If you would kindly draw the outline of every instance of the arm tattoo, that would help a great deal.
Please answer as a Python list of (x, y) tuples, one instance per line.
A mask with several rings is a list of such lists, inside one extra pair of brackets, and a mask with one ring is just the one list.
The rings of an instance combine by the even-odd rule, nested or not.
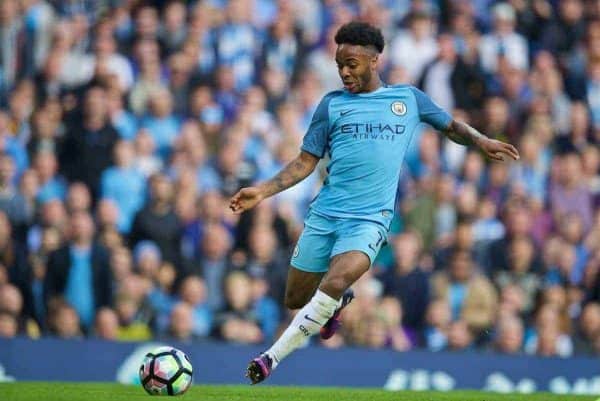
[(480, 140), (488, 137), (479, 132), (474, 128), (464, 123), (453, 120), (449, 127), (443, 131), (444, 135), (454, 142), (466, 146), (477, 145)]
[(274, 177), (261, 185), (266, 197), (269, 197), (285, 190), (296, 184), (308, 176), (313, 171), (314, 167), (300, 156), (293, 160)]

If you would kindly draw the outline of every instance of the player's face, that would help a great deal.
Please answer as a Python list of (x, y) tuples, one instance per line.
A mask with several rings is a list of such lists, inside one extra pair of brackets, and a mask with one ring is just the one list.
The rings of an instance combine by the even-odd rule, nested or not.
[(342, 44), (338, 46), (336, 53), (336, 61), (338, 68), (338, 72), (342, 80), (345, 89), (352, 93), (358, 93), (367, 91), (375, 73), (376, 75), (377, 52), (363, 46), (357, 45)]

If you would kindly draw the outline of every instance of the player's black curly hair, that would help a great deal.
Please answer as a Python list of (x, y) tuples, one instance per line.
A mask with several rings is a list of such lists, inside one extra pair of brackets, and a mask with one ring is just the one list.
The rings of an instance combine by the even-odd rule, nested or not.
[(335, 41), (337, 45), (346, 44), (366, 46), (373, 46), (380, 54), (384, 48), (384, 39), (381, 30), (365, 22), (352, 21), (341, 26), (338, 30), (335, 36)]

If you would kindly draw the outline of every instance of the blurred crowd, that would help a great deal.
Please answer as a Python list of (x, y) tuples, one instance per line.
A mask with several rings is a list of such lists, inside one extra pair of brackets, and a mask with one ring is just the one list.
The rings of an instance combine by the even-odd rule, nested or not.
[(271, 342), (292, 318), (283, 301), (290, 253), (303, 227), (304, 216), (325, 175), (326, 160), (307, 180), (238, 217), (227, 211), (228, 198), (241, 187), (270, 177), (296, 155), (317, 103), (326, 92), (341, 87), (336, 68), (334, 34), (339, 25), (357, 18), (381, 27), (387, 39), (380, 72), (387, 83), (409, 83), (421, 88), (443, 107), (488, 135), (514, 143), (522, 154), (515, 163), (488, 163), (477, 150), (459, 146), (423, 125), (405, 159), (392, 233), (372, 269), (355, 286), (357, 297), (344, 313), (344, 328), (322, 347), (361, 346), (392, 349), (467, 350), (559, 356), (600, 352), (600, 1), (582, 0), (447, 0), (201, 0), (197, 1), (75, 0), (2, 0), (0, 4), (0, 337), (99, 338), (109, 340), (176, 339), (180, 341), (218, 340), (255, 344)]

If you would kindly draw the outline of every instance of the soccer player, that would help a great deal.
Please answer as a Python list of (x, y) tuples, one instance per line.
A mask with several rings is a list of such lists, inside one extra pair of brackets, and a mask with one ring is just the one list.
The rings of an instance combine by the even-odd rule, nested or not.
[(505, 156), (518, 160), (519, 153), (512, 145), (488, 138), (467, 124), (456, 121), (421, 91), (409, 85), (385, 85), (377, 73), (378, 58), (384, 47), (384, 40), (380, 30), (366, 23), (351, 22), (342, 26), (336, 33), (336, 61), (344, 89), (325, 94), (316, 110), (298, 156), (273, 178), (256, 186), (243, 188), (230, 199), (230, 207), (236, 214), (250, 209), (261, 201), (296, 184), (311, 174), (319, 161), (326, 153), (330, 156), (329, 173), (320, 192), (312, 203), (305, 220), (305, 227), (293, 253), (286, 286), (285, 303), (289, 309), (300, 309), (289, 326), (271, 348), (251, 361), (245, 374), (254, 384), (264, 381), (284, 358), (307, 341), (308, 337), (320, 332), (322, 338), (330, 338), (339, 326), (339, 313), (352, 299), (351, 285), (369, 269), (386, 238), (393, 215), (401, 165), (417, 126), (422, 122), (428, 123), (456, 143), (477, 146), (492, 160), (503, 161)]

